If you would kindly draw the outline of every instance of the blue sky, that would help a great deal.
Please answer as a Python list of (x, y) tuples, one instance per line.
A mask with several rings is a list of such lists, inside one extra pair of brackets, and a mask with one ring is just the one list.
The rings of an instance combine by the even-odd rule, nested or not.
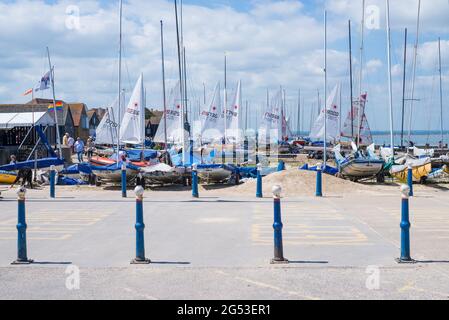
[[(190, 100), (194, 110), (202, 99), (202, 88), (204, 82), (209, 95), (216, 83), (223, 80), (222, 64), (224, 52), (229, 55), (229, 82), (232, 87), (240, 78), (243, 82), (244, 99), (250, 102), (253, 120), (262, 112), (267, 88), (274, 94), (281, 84), (286, 88), (288, 103), (292, 116), (296, 117), (297, 92), (300, 87), (303, 93), (303, 127), (307, 129), (316, 111), (317, 89), (323, 94), (323, 10), (328, 9), (329, 92), (337, 82), (343, 85), (343, 114), (349, 110), (349, 83), (347, 21), (351, 18), (353, 25), (354, 86), (358, 88), (361, 0), (278, 1), (274, 0), (237, 1), (231, 0), (184, 0), (185, 17), (184, 24), (188, 66)], [(2, 1), (0, 3), (0, 70), (0, 103), (24, 102), (28, 99), (20, 94), (33, 85), (46, 70), (45, 47), (50, 47), (56, 68), (58, 97), (67, 101), (83, 101), (90, 107), (106, 106), (114, 100), (116, 83), (117, 55), (117, 1), (71, 0), (54, 1), (30, 0)], [(159, 23), (161, 19), (165, 21), (168, 86), (174, 85), (176, 78), (176, 54), (173, 9), (173, 1), (157, 0), (126, 0), (124, 11), (124, 84), (127, 90), (131, 89), (140, 72), (144, 72), (148, 94), (148, 104), (156, 108), (161, 106)], [(449, 87), (448, 67), (449, 27), (447, 16), (449, 5), (448, 0), (423, 1), (420, 45), (418, 53), (416, 96), (422, 100), (414, 106), (413, 129), (437, 129), (439, 109), (436, 61), (436, 39), (442, 37), (444, 87)], [(379, 30), (366, 30), (365, 38), (363, 91), (368, 91), (369, 99), (367, 113), (373, 130), (388, 129), (385, 11), (385, 0), (367, 0), (367, 7), (375, 5), (379, 10)], [(399, 126), (401, 105), (403, 29), (409, 27), (409, 57), (407, 86), (410, 88), (418, 0), (391, 0), (395, 128)], [(69, 17), (66, 11), (71, 5), (79, 9), (79, 28), (67, 28), (66, 21)], [(448, 96), (445, 89), (445, 102)]]

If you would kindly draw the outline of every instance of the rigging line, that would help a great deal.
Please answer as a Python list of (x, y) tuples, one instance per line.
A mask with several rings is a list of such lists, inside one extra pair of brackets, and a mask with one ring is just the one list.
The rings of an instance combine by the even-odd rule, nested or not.
[(416, 40), (414, 48), (413, 72), (411, 97), (409, 113), (409, 130), (408, 135), (409, 143), (411, 140), (412, 131), (411, 133), (412, 124), (413, 112), (415, 96), (416, 75), (417, 63), (418, 50), (419, 42), (420, 23), (421, 5), (421, 0), (419, 0), (418, 3), (418, 14), (417, 21), (416, 36)]

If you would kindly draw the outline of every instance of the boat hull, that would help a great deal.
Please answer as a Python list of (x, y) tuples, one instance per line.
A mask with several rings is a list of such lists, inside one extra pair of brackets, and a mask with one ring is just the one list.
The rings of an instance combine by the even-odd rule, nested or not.
[(343, 177), (355, 179), (362, 179), (367, 178), (374, 177), (380, 173), (383, 168), (384, 162), (382, 161), (378, 161), (352, 160), (345, 164), (340, 167), (340, 173)]
[[(414, 167), (413, 168), (412, 173), (413, 171), (413, 181), (416, 182), (421, 182), (423, 178), (427, 177), (431, 174), (432, 170), (432, 163), (428, 163), (423, 165)], [(391, 172), (390, 172), (393, 177), (401, 181), (402, 182), (407, 182), (408, 178), (408, 167), (406, 166), (399, 166), (402, 168), (394, 167), (392, 168)]]
[(225, 168), (219, 167), (217, 168), (199, 168), (198, 171), (198, 176), (203, 180), (209, 182), (207, 183), (214, 182), (221, 182), (226, 180), (230, 178), (233, 172)]
[[(101, 181), (108, 182), (121, 182), (121, 173), (122, 175), (121, 169), (111, 170), (103, 170), (105, 169), (100, 170), (93, 168), (92, 167), (92, 171)], [(133, 169), (127, 168), (126, 173), (127, 181), (129, 181), (133, 179), (138, 175), (138, 171)]]
[(8, 172), (0, 171), (0, 184), (3, 184), (12, 185), (15, 181), (17, 177), (17, 176), (18, 175), (13, 172)]

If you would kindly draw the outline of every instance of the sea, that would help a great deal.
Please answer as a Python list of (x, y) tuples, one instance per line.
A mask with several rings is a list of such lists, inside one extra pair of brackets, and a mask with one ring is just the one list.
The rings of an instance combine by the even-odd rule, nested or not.
[[(411, 136), (411, 140), (415, 145), (420, 146), (424, 146), (428, 144), (431, 146), (439, 146), (439, 144), (442, 139), (441, 131), (412, 131)], [(372, 132), (374, 143), (377, 145), (390, 145), (390, 131), (374, 131)], [(394, 142), (396, 146), (401, 145), (401, 132), (394, 132)], [(443, 131), (443, 144), (445, 145), (449, 143), (449, 131)], [(404, 132), (404, 145), (407, 145), (408, 137), (408, 132)], [(308, 136), (309, 132), (302, 132), (299, 136)]]
[[(427, 145), (434, 146), (439, 146), (440, 142), (443, 141), (443, 144), (447, 144), (449, 141), (449, 131), (443, 132), (443, 139), (440, 131), (412, 131), (410, 140), (417, 146), (423, 146)], [(390, 132), (386, 131), (374, 131), (372, 132), (374, 143), (378, 145), (390, 145)], [(394, 142), (396, 146), (401, 144), (401, 132), (395, 132), (394, 137)], [(408, 137), (408, 131), (404, 135), (404, 145), (407, 145)]]

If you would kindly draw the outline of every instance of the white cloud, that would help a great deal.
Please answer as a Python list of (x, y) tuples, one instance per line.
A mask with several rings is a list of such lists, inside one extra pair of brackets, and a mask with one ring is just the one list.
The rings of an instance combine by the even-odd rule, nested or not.
[[(266, 89), (276, 90), (281, 84), (286, 87), (289, 101), (295, 99), (300, 86), (307, 106), (315, 102), (317, 89), (323, 90), (323, 0), (318, 0), (315, 7), (307, 1), (292, 1), (259, 0), (253, 2), (250, 11), (236, 10), (227, 6), (206, 7), (197, 5), (184, 5), (184, 31), (187, 56), (190, 99), (195, 106), (202, 95), (202, 84), (206, 83), (208, 90), (212, 90), (218, 80), (223, 82), (223, 56), (226, 51), (229, 59), (228, 81), (232, 85), (242, 78), (245, 97), (254, 106), (263, 104)], [(20, 95), (48, 70), (45, 47), (49, 45), (56, 68), (56, 89), (58, 97), (68, 101), (84, 101), (91, 107), (103, 106), (113, 101), (117, 88), (118, 18), (117, 1), (109, 1), (103, 6), (96, 0), (63, 0), (50, 4), (43, 0), (18, 0), (12, 3), (0, 3), (0, 65), (0, 103), (27, 101)], [(173, 2), (166, 0), (127, 0), (124, 9), (124, 45), (123, 84), (130, 91), (140, 72), (144, 73), (148, 96), (150, 106), (161, 106), (161, 73), (159, 20), (165, 20), (166, 68), (170, 87), (177, 79), (176, 39)], [(357, 55), (357, 23), (361, 14), (360, 4), (352, 0), (328, 0), (329, 20), (329, 49), (328, 56), (329, 88), (339, 82), (348, 83), (347, 18), (354, 19), (354, 54)], [(367, 90), (372, 90), (369, 115), (377, 116), (376, 106), (385, 106), (386, 70), (384, 29), (375, 34), (367, 33), (367, 43), (382, 40), (375, 47), (375, 51), (366, 51)], [(434, 7), (423, 1), (423, 32), (446, 31), (444, 40), (449, 32), (444, 12), (449, 6), (445, 0), (434, 0)], [(412, 30), (416, 19), (413, 0), (406, 10), (400, 8), (399, 1), (392, 1), (392, 22), (394, 28), (401, 29), (406, 25)], [(66, 29), (66, 7), (76, 4), (80, 9), (80, 30)], [(420, 58), (421, 71), (431, 68), (434, 55), (433, 43), (423, 43)], [(394, 61), (394, 76), (399, 76), (400, 61)], [(385, 128), (385, 116), (372, 127)], [(354, 79), (356, 83), (358, 63), (354, 58)], [(367, 4), (378, 3), (383, 11), (384, 1), (372, 1)], [(443, 49), (447, 52), (449, 44), (446, 40)], [(348, 95), (347, 88), (343, 94), (345, 102)]]

